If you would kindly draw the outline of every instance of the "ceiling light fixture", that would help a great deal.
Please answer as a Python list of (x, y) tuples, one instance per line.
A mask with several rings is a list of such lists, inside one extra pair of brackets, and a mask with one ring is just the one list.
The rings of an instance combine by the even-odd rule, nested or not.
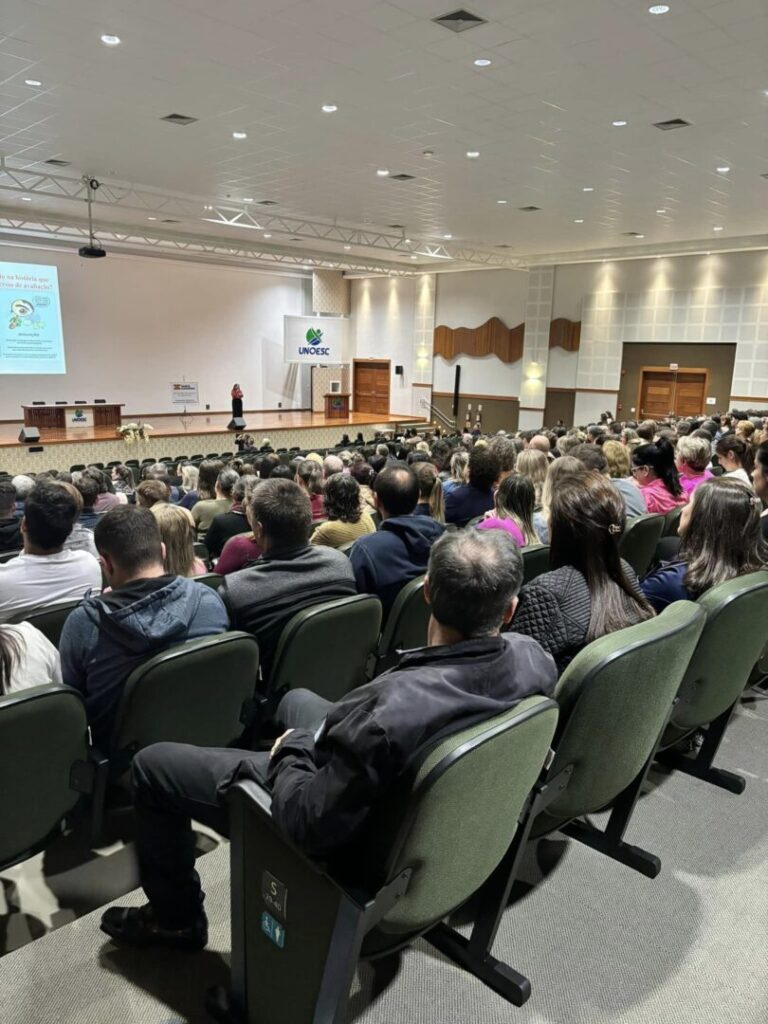
[(148, 216), (147, 219), (149, 221), (156, 221), (158, 217), (154, 216)]
[(412, 254), (410, 257), (411, 260), (415, 260), (418, 258), (416, 254)]
[(322, 107), (322, 111), (326, 113), (333, 113), (338, 110), (338, 106), (334, 104), (324, 104)]
[(403, 240), (404, 244), (411, 244), (411, 239), (409, 238), (404, 238)]
[(243, 140), (247, 138), (247, 133), (242, 131), (233, 131), (232, 134), (233, 139), (239, 140)]
[(660, 208), (656, 210), (656, 214), (661, 215), (666, 214), (667, 212), (666, 208)]
[(266, 239), (268, 239), (272, 238), (272, 234), (270, 233), (264, 233), (263, 237)]
[(719, 232), (725, 229), (721, 226), (717, 225), (719, 226), (713, 226), (713, 231)]
[(499, 199), (495, 202), (500, 205), (504, 205), (508, 204), (508, 200), (504, 199)]
[(389, 169), (385, 168), (379, 168), (376, 172), (377, 176), (382, 177), (387, 177), (390, 173)]
[(625, 120), (616, 120), (612, 121), (612, 126), (617, 127), (621, 127), (626, 126), (628, 122)]
[(113, 47), (121, 44), (121, 39), (117, 35), (107, 34), (102, 34), (100, 38), (102, 43), (107, 46)]
[(654, 4), (648, 8), (648, 12), (653, 15), (662, 15), (668, 13), (670, 9), (669, 5), (663, 4)]
[(583, 224), (584, 222), (584, 220), (580, 218), (574, 220), (574, 223), (579, 224)]
[(447, 233), (443, 235), (443, 238), (446, 240), (451, 240), (453, 236), (449, 233)]
[(474, 66), (482, 68), (487, 67), (491, 65), (492, 61), (487, 58), (478, 58), (474, 60)]
[(347, 251), (351, 250), (351, 245), (346, 244), (343, 248)]
[(645, 237), (645, 235), (641, 233), (637, 233), (634, 237), (638, 238), (636, 239), (641, 239)]
[(480, 152), (475, 150), (470, 150), (466, 152), (466, 157), (470, 159), (476, 159), (480, 157)]
[(583, 187), (582, 191), (585, 192), (593, 192), (595, 188), (591, 187)]
[(42, 81), (35, 79), (28, 79), (24, 81), (26, 85), (32, 87), (37, 88), (42, 86)]
[(21, 201), (27, 202), (31, 202), (32, 201), (31, 197), (27, 196), (22, 196), (21, 199)]
[(722, 174), (726, 174), (730, 172), (731, 168), (727, 165), (721, 165), (716, 167), (717, 173)]
[(254, 199), (251, 197), (246, 197), (242, 199), (244, 203), (253, 203)]

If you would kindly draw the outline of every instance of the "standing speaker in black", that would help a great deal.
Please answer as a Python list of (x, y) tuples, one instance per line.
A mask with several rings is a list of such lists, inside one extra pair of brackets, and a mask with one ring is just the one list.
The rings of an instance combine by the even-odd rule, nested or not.
[(234, 430), (242, 430), (246, 428), (245, 419), (241, 416), (239, 417), (233, 417), (227, 425), (227, 429)]
[(25, 426), (21, 429), (18, 440), (24, 443), (34, 443), (40, 441), (40, 434), (38, 428)]

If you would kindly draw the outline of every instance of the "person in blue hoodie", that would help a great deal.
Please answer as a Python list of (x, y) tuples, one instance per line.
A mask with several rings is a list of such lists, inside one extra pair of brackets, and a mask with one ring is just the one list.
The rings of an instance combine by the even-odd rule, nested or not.
[(94, 743), (108, 753), (116, 712), (125, 682), (134, 668), (166, 649), (192, 639), (220, 633), (230, 628), (227, 611), (216, 591), (192, 580), (165, 573), (163, 548), (159, 527), (149, 508), (127, 505), (105, 512), (95, 529), (94, 539), (110, 589), (98, 596), (88, 597), (67, 617), (60, 643), (63, 682), (82, 693)]
[(350, 560), (359, 592), (377, 595), (381, 601), (385, 620), (400, 590), (408, 581), (425, 574), (432, 544), (443, 534), (445, 527), (435, 520), (426, 516), (414, 514), (419, 498), (419, 485), (415, 470), (403, 463), (395, 463), (386, 467), (377, 475), (373, 486), (377, 507), (382, 521), (378, 532), (358, 538), (350, 551)]

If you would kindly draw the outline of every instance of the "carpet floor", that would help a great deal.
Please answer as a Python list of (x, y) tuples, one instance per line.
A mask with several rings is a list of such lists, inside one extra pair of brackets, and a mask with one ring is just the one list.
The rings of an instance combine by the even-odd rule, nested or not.
[[(350, 1024), (621, 1024), (765, 1024), (768, 1019), (768, 747), (768, 705), (760, 701), (742, 709), (730, 728), (717, 763), (745, 775), (748, 787), (741, 798), (680, 774), (654, 775), (650, 791), (639, 804), (627, 839), (660, 855), (664, 867), (653, 882), (577, 843), (554, 838), (529, 856), (525, 875), (531, 886), (505, 913), (494, 953), (530, 977), (534, 993), (524, 1008), (514, 1008), (420, 941), (396, 959), (358, 969), (347, 1014)], [(212, 937), (208, 950), (198, 954), (126, 951), (113, 946), (97, 928), (101, 910), (81, 917), (0, 958), (0, 1022), (15, 1024), (204, 1024), (203, 995), (210, 985), (227, 982), (229, 946), (228, 849), (225, 844), (200, 858), (199, 867), (207, 892)], [(142, 903), (140, 891), (118, 902)], [(546, 874), (536, 865), (549, 864)]]

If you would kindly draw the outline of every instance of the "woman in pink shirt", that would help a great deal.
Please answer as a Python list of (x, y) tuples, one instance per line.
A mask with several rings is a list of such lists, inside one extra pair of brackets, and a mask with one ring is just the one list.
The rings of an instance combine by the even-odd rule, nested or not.
[(698, 486), (706, 480), (712, 478), (713, 474), (707, 469), (712, 457), (712, 442), (707, 438), (691, 436), (683, 436), (678, 441), (676, 453), (676, 466), (680, 475), (680, 485), (688, 498)]
[(530, 477), (513, 474), (504, 478), (495, 493), (495, 506), (482, 521), (476, 524), (478, 529), (502, 529), (509, 533), (519, 547), (540, 543), (533, 524), (533, 513), (535, 502), (535, 487)]
[(657, 513), (664, 514), (687, 502), (688, 498), (682, 487), (675, 465), (675, 451), (673, 445), (665, 438), (660, 438), (658, 442), (653, 442), (638, 446), (632, 453), (632, 475), (643, 493), (648, 513)]

